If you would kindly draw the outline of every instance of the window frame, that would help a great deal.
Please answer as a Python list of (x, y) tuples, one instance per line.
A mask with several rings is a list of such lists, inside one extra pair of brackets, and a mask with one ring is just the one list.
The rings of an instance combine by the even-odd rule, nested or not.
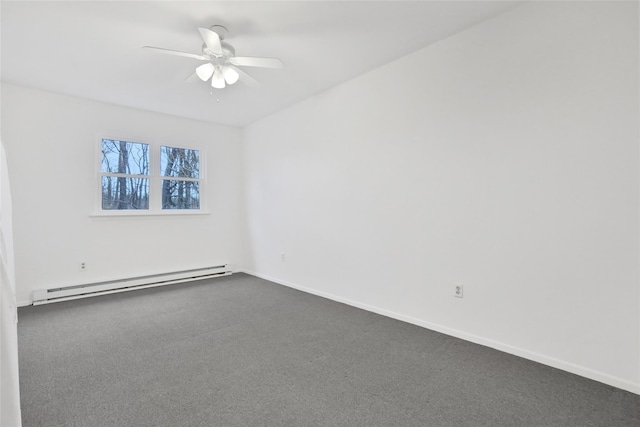
[[(206, 164), (207, 154), (205, 149), (197, 144), (193, 145), (152, 140), (147, 138), (128, 137), (124, 138), (105, 133), (97, 137), (96, 145), (95, 174), (95, 193), (94, 211), (89, 216), (97, 217), (142, 216), (167, 216), (203, 215), (211, 214), (206, 208), (206, 199), (207, 177)], [(120, 176), (149, 178), (149, 209), (102, 209), (102, 176), (113, 176), (113, 174), (102, 172), (102, 140), (112, 140), (136, 143), (147, 144), (149, 148), (149, 175), (135, 175), (125, 174)], [(161, 154), (161, 147), (167, 147), (192, 150), (197, 150), (199, 154), (199, 165), (198, 178), (168, 177), (163, 176), (160, 170), (161, 164), (160, 158)], [(162, 209), (162, 183), (167, 178), (174, 180), (186, 180), (198, 182), (199, 190), (199, 209)]]

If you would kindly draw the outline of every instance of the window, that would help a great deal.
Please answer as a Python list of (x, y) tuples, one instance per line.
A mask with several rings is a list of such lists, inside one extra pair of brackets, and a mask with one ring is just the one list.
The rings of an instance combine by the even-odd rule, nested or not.
[(160, 172), (162, 176), (162, 209), (200, 209), (199, 179), (199, 151), (197, 150), (162, 146), (160, 152)]
[(163, 211), (200, 210), (201, 206), (200, 194), (202, 177), (200, 165), (201, 155), (199, 150), (169, 146), (155, 147), (151, 144), (111, 139), (101, 139), (101, 171), (100, 175), (101, 193), (101, 211)]
[(102, 188), (102, 210), (149, 209), (149, 145), (140, 143), (102, 139), (102, 164), (101, 168), (102, 174), (101, 180)]

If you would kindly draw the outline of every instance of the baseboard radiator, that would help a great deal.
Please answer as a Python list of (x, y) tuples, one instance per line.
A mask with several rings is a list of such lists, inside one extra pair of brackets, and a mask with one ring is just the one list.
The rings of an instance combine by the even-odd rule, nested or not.
[(216, 266), (159, 274), (116, 280), (49, 289), (33, 290), (33, 305), (38, 305), (56, 302), (133, 290), (199, 280), (210, 278), (230, 275), (232, 272), (227, 264)]

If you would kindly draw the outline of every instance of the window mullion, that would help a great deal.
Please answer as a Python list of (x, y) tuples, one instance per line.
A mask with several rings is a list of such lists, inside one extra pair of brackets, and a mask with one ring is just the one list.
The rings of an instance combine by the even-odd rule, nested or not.
[(101, 173), (101, 176), (109, 176), (119, 178), (117, 177), (128, 178), (145, 178), (147, 179), (151, 177), (149, 175), (129, 174), (109, 173)]
[(153, 144), (151, 149), (150, 162), (150, 171), (152, 186), (152, 209), (155, 211), (160, 211), (161, 207), (160, 196), (161, 198), (160, 189), (161, 185), (160, 178), (159, 163), (160, 165), (159, 158), (160, 154), (158, 146), (155, 144)]

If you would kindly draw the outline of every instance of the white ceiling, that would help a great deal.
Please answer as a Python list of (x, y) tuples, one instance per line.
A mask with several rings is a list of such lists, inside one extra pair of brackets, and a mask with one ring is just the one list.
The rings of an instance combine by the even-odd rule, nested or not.
[[(270, 114), (517, 6), (519, 1), (232, 1), (97, 2), (93, 1), (52, 2), (4, 1), (0, 3), (1, 35), (0, 75), (3, 81), (110, 103), (233, 126), (244, 126)], [(221, 90), (211, 90), (209, 84), (199, 81), (183, 82), (200, 62), (187, 58), (159, 54), (140, 48), (148, 45), (200, 54), (202, 41), (197, 28), (220, 24), (229, 28), (226, 40), (234, 46), (238, 56), (277, 56), (286, 64), (283, 70), (243, 68), (262, 83), (257, 89), (239, 83)]]

